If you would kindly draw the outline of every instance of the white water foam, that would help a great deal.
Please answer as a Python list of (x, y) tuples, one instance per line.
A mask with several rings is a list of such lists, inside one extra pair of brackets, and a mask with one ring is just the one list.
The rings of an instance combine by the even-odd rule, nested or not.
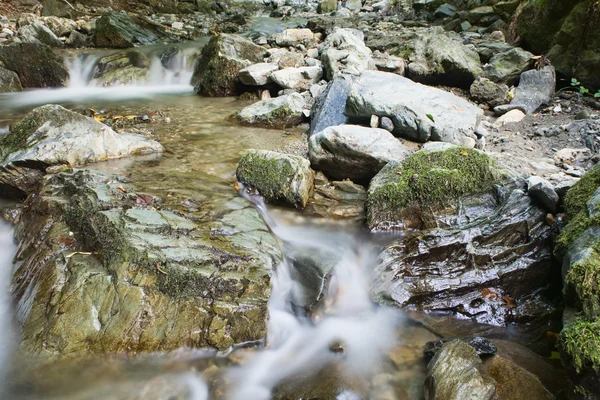
[(16, 252), (16, 246), (13, 239), (13, 230), (5, 223), (0, 220), (0, 333), (0, 386), (1, 388), (7, 368), (10, 364), (10, 359), (14, 345), (14, 328), (12, 323), (13, 317), (13, 311), (11, 306), (10, 285), (13, 268), (12, 260)]

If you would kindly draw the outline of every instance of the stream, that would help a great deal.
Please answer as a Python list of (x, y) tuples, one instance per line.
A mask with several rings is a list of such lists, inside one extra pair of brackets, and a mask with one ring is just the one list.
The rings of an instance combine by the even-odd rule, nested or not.
[[(303, 152), (306, 140), (301, 129), (273, 130), (235, 125), (228, 117), (252, 102), (231, 98), (203, 98), (194, 94), (188, 82), (192, 73), (188, 57), (206, 42), (185, 45), (174, 72), (163, 68), (158, 61), (158, 49), (146, 49), (152, 60), (152, 83), (115, 87), (98, 87), (91, 84), (91, 71), (105, 52), (74, 54), (70, 60), (71, 82), (69, 88), (0, 94), (0, 132), (7, 132), (9, 126), (39, 104), (56, 103), (75, 110), (91, 109), (109, 115), (141, 115), (159, 112), (165, 116), (147, 124), (147, 128), (166, 150), (162, 156), (147, 156), (100, 163), (90, 167), (106, 172), (124, 175), (141, 191), (164, 199), (163, 207), (185, 211), (201, 219), (224, 204), (242, 196), (253, 205), (281, 246), (283, 257), (271, 278), (272, 293), (268, 304), (269, 316), (267, 336), (262, 342), (248, 343), (223, 351), (184, 348), (171, 352), (140, 355), (91, 356), (79, 359), (48, 359), (12, 353), (18, 342), (12, 332), (14, 308), (11, 304), (9, 284), (15, 247), (11, 226), (0, 223), (0, 362), (0, 392), (3, 399), (23, 400), (30, 399), (82, 400), (87, 399), (178, 399), (203, 400), (214, 398), (230, 400), (307, 399), (311, 398), (349, 400), (370, 399), (421, 399), (426, 367), (422, 357), (424, 344), (440, 337), (482, 333), (501, 338), (511, 337), (529, 343), (535, 338), (518, 330), (480, 325), (466, 321), (443, 322), (439, 332), (433, 330), (422, 320), (404, 314), (397, 309), (376, 304), (371, 297), (372, 274), (377, 264), (382, 243), (391, 238), (371, 237), (361, 230), (361, 221), (346, 221), (323, 217), (308, 210), (303, 212), (265, 204), (260, 198), (234, 188), (236, 167), (241, 154), (249, 148)], [(310, 312), (298, 306), (307, 296), (302, 259), (309, 258), (316, 265), (328, 265), (313, 290), (318, 293), (318, 304)]]

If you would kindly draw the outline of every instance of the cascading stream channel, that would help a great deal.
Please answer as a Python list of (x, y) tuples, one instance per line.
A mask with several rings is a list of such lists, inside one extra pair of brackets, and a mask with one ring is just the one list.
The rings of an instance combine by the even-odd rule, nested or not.
[[(383, 356), (397, 343), (396, 330), (401, 319), (398, 311), (376, 305), (371, 298), (371, 270), (377, 259), (376, 246), (352, 234), (335, 232), (303, 226), (288, 226), (269, 212), (261, 197), (250, 195), (243, 188), (242, 195), (254, 204), (268, 226), (282, 244), (284, 258), (272, 277), (272, 293), (269, 303), (269, 318), (267, 338), (268, 348), (258, 353), (246, 364), (229, 372), (230, 376), (237, 385), (228, 396), (230, 400), (254, 399), (259, 400), (270, 400), (273, 388), (286, 380), (303, 373), (316, 372), (332, 364), (338, 366), (345, 382), (359, 382), (358, 386), (364, 391), (369, 386), (369, 377), (377, 371)], [(306, 295), (305, 289), (296, 278), (303, 271), (297, 270), (303, 266), (294, 262), (290, 254), (297, 260), (299, 255), (318, 259), (322, 262), (332, 264), (327, 290), (319, 306), (320, 312), (309, 316), (296, 313), (293, 304), (301, 304)], [(347, 392), (340, 394), (339, 399), (360, 399), (362, 395)]]

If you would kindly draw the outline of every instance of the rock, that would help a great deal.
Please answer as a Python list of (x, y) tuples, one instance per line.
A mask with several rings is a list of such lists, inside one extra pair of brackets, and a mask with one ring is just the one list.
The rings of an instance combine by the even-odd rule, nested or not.
[(66, 0), (41, 0), (42, 8), (42, 16), (53, 16), (65, 18), (72, 18), (75, 16), (76, 12), (75, 8)]
[(258, 125), (273, 128), (281, 128), (294, 126), (301, 122), (302, 118), (302, 111), (308, 106), (305, 98), (301, 95), (297, 93), (290, 94), (260, 101), (242, 109), (237, 115), (237, 119), (239, 123), (249, 125)]
[(472, 28), (472, 24), (467, 21), (463, 21), (460, 25), (460, 30), (463, 32), (465, 32)]
[(171, 27), (175, 30), (183, 30), (184, 28), (184, 23), (180, 21), (179, 21), (172, 23)]
[[(445, 91), (422, 85), (408, 79), (391, 73), (366, 71), (362, 75), (352, 89), (347, 100), (345, 112), (348, 117), (359, 119), (368, 119), (372, 115), (384, 116), (392, 119), (394, 126), (393, 134), (424, 143), (429, 140), (448, 142), (460, 145), (466, 143), (468, 138), (475, 138), (473, 132), (479, 124), (483, 113), (481, 109), (465, 100)], [(402, 92), (402, 96), (397, 95)]]
[(299, 44), (303, 44), (312, 41), (314, 38), (314, 33), (309, 29), (304, 28), (302, 29), (287, 29), (282, 32), (275, 35), (275, 41), (277, 45), (281, 47), (288, 46), (294, 46)]
[(528, 399), (554, 400), (555, 398), (544, 386), (535, 375), (514, 363), (510, 359), (500, 356), (494, 356), (483, 362), (483, 369), (496, 383), (496, 394), (499, 399), (530, 400)]
[(267, 62), (271, 63), (276, 64), (281, 68), (295, 67), (299, 67), (303, 65), (303, 59), (302, 54), (283, 49), (276, 48), (267, 50), (268, 56)]
[(249, 66), (239, 71), (238, 76), (241, 82), (246, 85), (255, 86), (262, 86), (268, 83), (272, 82), (271, 76), (273, 72), (278, 70), (278, 66), (274, 64), (270, 63), (257, 63)]
[(209, 42), (203, 49), (195, 68), (192, 80), (196, 93), (206, 96), (228, 96), (241, 93), (238, 76), (239, 71), (253, 64), (262, 62), (265, 50), (261, 47), (246, 39), (235, 35), (220, 34), (211, 38)]
[(349, 93), (356, 78), (350, 75), (344, 75), (340, 74), (328, 83), (327, 87), (317, 98), (312, 108), (311, 114), (310, 135), (321, 131), (331, 126), (341, 125), (347, 122), (347, 118), (344, 111)]
[(496, 390), (496, 382), (482, 371), (482, 361), (472, 347), (460, 340), (455, 340), (445, 344), (442, 348), (430, 362), (427, 367), (427, 376), (424, 386), (424, 400), (468, 399), (489, 400), (494, 399)]
[(479, 357), (486, 356), (490, 356), (496, 354), (497, 348), (495, 344), (488, 339), (481, 337), (473, 337), (467, 341), (467, 345), (468, 344), (475, 349)]
[(445, 3), (441, 5), (433, 12), (434, 17), (439, 18), (447, 18), (447, 17), (451, 18), (455, 16), (457, 12), (456, 6), (455, 6), (451, 4)]
[(406, 31), (397, 36), (389, 35), (378, 40), (372, 39), (368, 41), (369, 46), (382, 50), (386, 50), (391, 54), (399, 56), (408, 61), (406, 72), (407, 76), (413, 80), (431, 85), (447, 85), (461, 87), (469, 87), (475, 78), (483, 74), (478, 54), (463, 44), (457, 34), (445, 32), (442, 27), (422, 28)]
[(395, 73), (399, 75), (404, 75), (406, 66), (405, 60), (395, 56), (391, 56), (386, 53), (382, 53), (377, 50), (373, 53), (373, 59), (375, 63), (376, 67), (379, 71), (390, 72)]
[(88, 37), (85, 35), (79, 32), (74, 30), (70, 34), (68, 38), (65, 42), (66, 45), (70, 47), (76, 48), (80, 48), (85, 47), (88, 45)]
[(524, 119), (526, 115), (521, 111), (517, 109), (510, 111), (500, 117), (494, 122), (493, 127), (497, 128), (501, 127), (507, 124), (519, 122)]
[(372, 115), (370, 121), (370, 127), (373, 128), (378, 128), (379, 126), (379, 117), (375, 115)]
[(393, 122), (390, 118), (386, 117), (381, 117), (380, 120), (380, 127), (390, 132), (393, 132), (394, 128), (394, 126)]
[(367, 182), (374, 176), (390, 161), (402, 161), (409, 156), (409, 151), (390, 133), (382, 129), (350, 125), (342, 125), (329, 127), (311, 136), (309, 140), (309, 158), (313, 168), (324, 172), (333, 179), (349, 179), (355, 182)]
[(369, 48), (365, 46), (364, 41), (357, 36), (352, 30), (347, 29), (335, 28), (332, 34), (328, 35), (325, 41), (320, 47), (321, 60), (324, 64), (326, 79), (331, 80), (336, 74), (341, 73), (353, 75), (358, 75), (364, 71), (377, 69), (371, 56), (372, 52)]
[(467, 18), (469, 22), (473, 24), (477, 24), (481, 22), (484, 18), (489, 17), (495, 15), (495, 11), (492, 6), (483, 6), (477, 7), (469, 10)]
[(499, 1), (498, 3), (494, 4), (494, 9), (497, 13), (501, 14), (502, 13), (511, 14), (516, 11), (520, 3), (520, 0), (508, 0), (504, 1)]
[(307, 89), (311, 85), (320, 81), (323, 74), (322, 68), (318, 66), (313, 67), (287, 68), (271, 73), (271, 79), (280, 86), (285, 89), (296, 89), (300, 88)]
[(13, 126), (10, 133), (0, 139), (0, 158), (2, 165), (0, 172), (0, 193), (5, 196), (24, 197), (30, 194), (36, 189), (45, 168), (54, 165), (67, 165), (74, 166), (127, 156), (162, 152), (162, 145), (141, 135), (124, 133), (118, 134), (105, 125), (88, 117), (69, 111), (59, 105), (46, 105), (37, 108), (29, 113), (19, 122)]
[(31, 24), (21, 27), (17, 32), (18, 37), (20, 38), (22, 42), (27, 43), (44, 44), (53, 47), (63, 47), (64, 45), (56, 36), (51, 30), (40, 22), (36, 21)]
[[(367, 211), (367, 226), (372, 230), (392, 229), (410, 227), (421, 224), (420, 219), (427, 220), (425, 208), (429, 207), (431, 212), (437, 207), (443, 209), (455, 203), (460, 196), (489, 192), (494, 181), (493, 162), (488, 156), (476, 150), (459, 147), (452, 147), (441, 151), (423, 150), (417, 152), (401, 163), (390, 162), (371, 181), (368, 192)], [(415, 209), (424, 208), (415, 214)]]
[(238, 181), (256, 190), (269, 202), (283, 201), (295, 207), (304, 208), (313, 190), (314, 180), (314, 175), (310, 167), (309, 161), (301, 157), (263, 150), (248, 150), (242, 157), (238, 165), (236, 174)]
[(485, 75), (487, 78), (495, 82), (500, 82), (510, 84), (515, 84), (523, 72), (529, 69), (532, 64), (533, 58), (533, 54), (518, 48), (514, 48), (507, 51), (493, 56), (488, 64), (484, 67)]
[(143, 53), (132, 49), (127, 51), (119, 52), (102, 58), (98, 61), (92, 72), (92, 78), (91, 83), (97, 86), (102, 86), (106, 87), (113, 86), (127, 85), (146, 82), (149, 78), (149, 73), (150, 59)]
[(18, 75), (14, 72), (6, 69), (0, 66), (0, 93), (11, 92), (19, 92), (23, 90)]
[(151, 24), (139, 17), (132, 17), (124, 12), (112, 12), (104, 15), (96, 21), (95, 41), (96, 47), (115, 48), (128, 48), (140, 45), (147, 45), (156, 44), (167, 37), (166, 31), (159, 25), (155, 24)]
[[(70, 357), (97, 354), (130, 354), (172, 351), (181, 347), (226, 349), (236, 344), (260, 339), (266, 335), (267, 305), (270, 294), (269, 277), (279, 255), (278, 245), (254, 209), (245, 200), (229, 198), (217, 210), (206, 204), (210, 213), (217, 216), (208, 227), (186, 214), (161, 208), (149, 194), (140, 193), (122, 177), (85, 169), (48, 175), (38, 193), (27, 203), (30, 211), (20, 219), (17, 236), (23, 250), (18, 257), (20, 267), (13, 277), (14, 297), (17, 302), (29, 301), (30, 306), (22, 315), (22, 350), (28, 353)], [(151, 198), (151, 206), (138, 200)]]
[(61, 87), (65, 86), (69, 78), (69, 73), (61, 57), (57, 56), (50, 47), (41, 44), (27, 43), (20, 43), (7, 46), (0, 46), (0, 62), (4, 64), (4, 68), (11, 70), (17, 74), (23, 88), (34, 88)]
[(495, 41), (502, 42), (506, 42), (506, 39), (504, 34), (502, 31), (498, 30), (499, 31), (493, 31), (490, 35), (490, 39)]
[(487, 104), (491, 107), (495, 107), (509, 102), (508, 94), (509, 90), (508, 86), (504, 84), (497, 84), (486, 78), (480, 77), (474, 81), (470, 88), (470, 94), (473, 99), (478, 102)]
[(555, 214), (557, 211), (559, 201), (559, 197), (550, 183), (546, 180), (536, 176), (531, 176), (527, 182), (527, 189), (529, 194), (541, 204), (543, 208), (549, 211), (550, 213)]
[(319, 58), (319, 53), (318, 49), (314, 48), (312, 48), (307, 50), (307, 57), (309, 58), (313, 58), (315, 59)]
[(337, 10), (337, 0), (324, 0), (320, 1), (317, 9), (318, 13), (323, 14), (328, 14)]
[(65, 18), (61, 18), (53, 16), (42, 18), (45, 24), (57, 37), (61, 37), (69, 35), (72, 31), (76, 30), (78, 26), (76, 22), (71, 19)]
[(544, 68), (523, 72), (520, 77), (519, 84), (515, 91), (514, 98), (511, 100), (510, 107), (518, 108), (527, 114), (530, 114), (538, 110), (542, 105), (551, 103), (554, 95), (556, 81), (556, 77), (554, 67), (550, 66)]

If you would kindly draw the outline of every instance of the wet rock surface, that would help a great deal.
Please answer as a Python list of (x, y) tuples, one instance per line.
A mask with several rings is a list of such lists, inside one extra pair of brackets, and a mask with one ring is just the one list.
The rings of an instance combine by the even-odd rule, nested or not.
[(149, 45), (158, 43), (163, 40), (167, 39), (167, 32), (159, 25), (155, 25), (137, 16), (133, 18), (124, 12), (114, 12), (105, 15), (96, 21), (95, 45), (99, 47), (116, 48), (128, 48), (141, 45)]
[(66, 86), (69, 77), (69, 73), (61, 57), (57, 56), (50, 47), (42, 44), (28, 43), (22, 43), (8, 46), (0, 47), (0, 61), (4, 66), (4, 68), (11, 70), (17, 74), (23, 88), (36, 88), (59, 87)]

